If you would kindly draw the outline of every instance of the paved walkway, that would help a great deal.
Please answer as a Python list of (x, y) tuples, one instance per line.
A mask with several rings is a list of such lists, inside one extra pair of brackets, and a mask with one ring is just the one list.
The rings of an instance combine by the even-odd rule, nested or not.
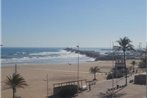
[[(102, 91), (103, 93), (107, 91), (108, 88), (112, 88), (112, 80), (105, 80), (103, 81), (97, 81), (96, 85), (92, 85), (91, 87), (91, 91), (88, 91), (88, 90), (81, 93), (79, 93), (79, 95), (75, 98), (103, 98), (99, 95)], [(128, 86), (118, 92), (117, 95), (120, 96), (116, 98), (143, 98), (145, 95), (146, 90), (144, 85), (136, 85), (132, 83), (128, 83)], [(121, 79), (123, 80), (114, 80), (115, 86), (116, 88), (116, 83), (120, 85), (124, 85), (125, 81), (125, 79)], [(119, 81), (118, 83), (117, 81), (118, 81)]]

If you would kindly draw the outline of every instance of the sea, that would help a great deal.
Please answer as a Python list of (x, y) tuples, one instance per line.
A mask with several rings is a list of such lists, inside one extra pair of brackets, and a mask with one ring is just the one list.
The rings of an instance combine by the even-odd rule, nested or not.
[[(7, 47), (2, 47), (1, 50), (1, 65), (3, 66), (17, 64), (21, 65), (28, 64), (59, 64), (72, 64), (77, 63), (78, 57), (79, 55), (79, 62), (88, 62), (96, 60), (94, 59), (96, 58), (91, 58), (84, 55), (78, 54), (73, 52), (69, 52), (63, 49), (66, 49), (62, 47), (63, 48), (29, 48)], [(101, 53), (102, 54), (106, 54), (104, 53), (108, 52), (112, 50), (108, 48), (80, 48), (80, 50), (96, 51)]]

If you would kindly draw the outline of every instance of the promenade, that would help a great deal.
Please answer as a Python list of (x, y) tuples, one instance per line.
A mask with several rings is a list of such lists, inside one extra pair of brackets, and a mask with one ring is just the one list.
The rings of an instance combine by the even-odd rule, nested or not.
[[(108, 88), (112, 88), (112, 80), (105, 80), (101, 81), (97, 81), (96, 85), (92, 85), (91, 87), (91, 91), (88, 91), (88, 90), (84, 92), (80, 93), (79, 94), (76, 98), (107, 98), (105, 97), (101, 97), (100, 94), (100, 93), (104, 93), (106, 92)], [(116, 95), (118, 97), (113, 97), (116, 98), (145, 98), (145, 93), (146, 95), (145, 91), (146, 93), (145, 85), (137, 85), (132, 83), (128, 83), (128, 86), (124, 88), (123, 88), (119, 91), (118, 91)], [(114, 81), (114, 87), (116, 87), (116, 84), (121, 85), (123, 85), (125, 82), (124, 83), (125, 79), (123, 79), (120, 81), (116, 79)], [(118, 81), (120, 82), (117, 82)]]

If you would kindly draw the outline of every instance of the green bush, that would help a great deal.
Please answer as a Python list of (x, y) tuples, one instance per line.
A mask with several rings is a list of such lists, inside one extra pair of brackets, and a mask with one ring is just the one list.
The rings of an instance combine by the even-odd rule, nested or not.
[(120, 78), (124, 76), (125, 75), (124, 70), (120, 69), (122, 70), (113, 70), (112, 72), (108, 73), (107, 78), (108, 79), (116, 78)]
[(77, 92), (77, 85), (65, 85), (67, 86), (63, 86), (58, 93), (58, 95), (56, 96), (62, 97), (66, 98), (64, 97), (70, 97), (74, 96)]
[(110, 79), (112, 79), (112, 75), (113, 77), (112, 73), (108, 73), (107, 76), (107, 80)]

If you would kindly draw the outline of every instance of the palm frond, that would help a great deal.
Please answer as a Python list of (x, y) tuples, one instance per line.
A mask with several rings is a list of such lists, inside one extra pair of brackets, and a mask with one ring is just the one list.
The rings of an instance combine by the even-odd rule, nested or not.
[(90, 73), (96, 74), (94, 73), (100, 72), (100, 68), (97, 66), (93, 67), (91, 67), (89, 71), (90, 71)]
[(17, 88), (25, 88), (23, 87), (28, 85), (27, 84), (24, 78), (19, 74), (14, 73), (14, 74), (7, 76), (7, 78), (4, 82), (7, 87), (8, 85), (8, 88), (16, 89)]
[(121, 38), (117, 41), (119, 45), (118, 48), (120, 50), (126, 51), (129, 50), (134, 50), (134, 46), (130, 43), (133, 42), (127, 37), (123, 37), (125, 38)]

